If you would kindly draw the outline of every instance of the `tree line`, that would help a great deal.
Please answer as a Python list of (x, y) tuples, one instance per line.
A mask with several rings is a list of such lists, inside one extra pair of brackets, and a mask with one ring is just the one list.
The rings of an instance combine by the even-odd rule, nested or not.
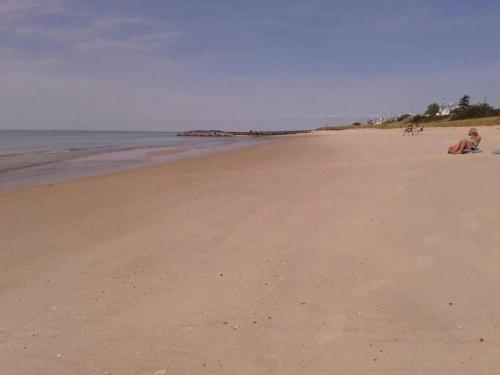
[(436, 103), (432, 103), (428, 105), (426, 110), (423, 115), (417, 115), (413, 117), (413, 122), (431, 121), (436, 119), (438, 117), (447, 117), (451, 120), (459, 120), (472, 118), (476, 118), (496, 116), (500, 116), (500, 108), (495, 108), (489, 104), (484, 102), (485, 103), (470, 104), (470, 95), (464, 95), (459, 101), (457, 106), (453, 109), (449, 115), (445, 116), (437, 116), (441, 109), (441, 107)]

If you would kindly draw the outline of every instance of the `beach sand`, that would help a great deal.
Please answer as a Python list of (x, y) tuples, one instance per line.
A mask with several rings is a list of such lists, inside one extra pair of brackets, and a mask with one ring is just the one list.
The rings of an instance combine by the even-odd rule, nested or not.
[(490, 154), (500, 143), (500, 127), (481, 128), (483, 154), (447, 156), (447, 147), (466, 134), (466, 129), (426, 129), (424, 136), (402, 137), (402, 130), (350, 130), (289, 137), (282, 141), (108, 175), (8, 191), (0, 193), (0, 374), (159, 374), (437, 374), (496, 374), (500, 366), (500, 157)]

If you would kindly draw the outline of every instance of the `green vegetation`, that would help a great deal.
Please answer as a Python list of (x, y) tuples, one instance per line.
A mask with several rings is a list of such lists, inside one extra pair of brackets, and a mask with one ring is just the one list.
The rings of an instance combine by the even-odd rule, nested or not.
[(411, 118), (413, 116), (409, 114), (404, 114), (400, 116), (399, 116), (396, 121), (403, 121)]
[[(500, 125), (500, 114), (499, 116), (478, 118), (466, 119), (461, 119), (457, 120), (449, 118), (445, 118), (440, 120), (437, 119), (432, 121), (425, 122), (425, 127), (468, 127), (491, 126)], [(374, 126), (376, 128), (388, 129), (389, 128), (403, 128), (408, 126), (409, 121), (400, 121)]]
[(433, 103), (428, 105), (427, 109), (424, 114), (425, 115), (429, 116), (431, 118), (435, 118), (440, 109), (439, 105), (437, 103)]
[(464, 107), (459, 111), (458, 111), (452, 116), (451, 120), (456, 121), (464, 119), (468, 119), (497, 116), (500, 116), (500, 109), (495, 109), (490, 105), (486, 103), (482, 103), (474, 105), (468, 105)]
[(490, 126), (500, 125), (500, 108), (496, 108), (486, 103), (470, 104), (470, 99), (469, 95), (464, 95), (457, 104), (441, 107), (436, 103), (432, 103), (428, 105), (426, 111), (422, 114), (404, 114), (396, 118), (385, 119), (382, 124), (375, 124), (375, 121), (360, 125), (357, 121), (351, 125), (335, 126), (323, 126), (317, 130), (338, 130), (368, 128), (377, 128), (381, 129), (400, 128), (406, 127), (411, 123), (425, 123), (425, 127), (467, 127)]
[(318, 130), (322, 130), (335, 131), (339, 130), (356, 129), (370, 127), (372, 126), (362, 125), (340, 125), (338, 126), (326, 126), (315, 129)]
[[(474, 124), (470, 126), (493, 125), (500, 124), (496, 116), (500, 116), (500, 108), (496, 108), (486, 103), (470, 104), (470, 95), (464, 95), (457, 103), (448, 107), (441, 107), (436, 103), (429, 104), (424, 114), (420, 114), (398, 118), (396, 122), (392, 121), (387, 121), (379, 127), (386, 128), (406, 126), (407, 122), (418, 123), (426, 122), (426, 126), (468, 126)], [(478, 118), (496, 118), (491, 120), (483, 121), (463, 121), (466, 120), (480, 119)]]
[(465, 95), (460, 99), (459, 104), (462, 108), (465, 108), (469, 106), (470, 104), (470, 97), (467, 95)]
[[(448, 118), (437, 120), (429, 121), (425, 123), (425, 127), (468, 127), (493, 126), (500, 126), (500, 114), (499, 116), (468, 119), (453, 120)], [(322, 127), (316, 130), (336, 130), (359, 129), (373, 128), (378, 129), (383, 129), (406, 128), (410, 122), (407, 118), (406, 120), (392, 122), (379, 125), (369, 125), (365, 124), (360, 126), (349, 125), (337, 126), (328, 126)]]

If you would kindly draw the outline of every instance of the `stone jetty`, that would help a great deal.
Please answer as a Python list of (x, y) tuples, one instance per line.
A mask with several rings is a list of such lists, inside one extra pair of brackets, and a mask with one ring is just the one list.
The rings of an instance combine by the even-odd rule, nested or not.
[(232, 131), (210, 130), (192, 130), (179, 133), (178, 136), (186, 136), (209, 137), (218, 137), (241, 136), (273, 136), (294, 134), (298, 134), (311, 133), (311, 130), (296, 130), (274, 131), (256, 131), (240, 132)]

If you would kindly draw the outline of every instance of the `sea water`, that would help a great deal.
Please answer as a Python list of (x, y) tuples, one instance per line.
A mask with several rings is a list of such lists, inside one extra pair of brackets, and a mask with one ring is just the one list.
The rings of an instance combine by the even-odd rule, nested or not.
[(256, 138), (244, 137), (189, 137), (177, 136), (177, 132), (107, 131), (68, 131), (0, 130), (0, 189), (58, 181), (121, 170), (209, 153), (225, 148), (241, 147), (256, 142)]

